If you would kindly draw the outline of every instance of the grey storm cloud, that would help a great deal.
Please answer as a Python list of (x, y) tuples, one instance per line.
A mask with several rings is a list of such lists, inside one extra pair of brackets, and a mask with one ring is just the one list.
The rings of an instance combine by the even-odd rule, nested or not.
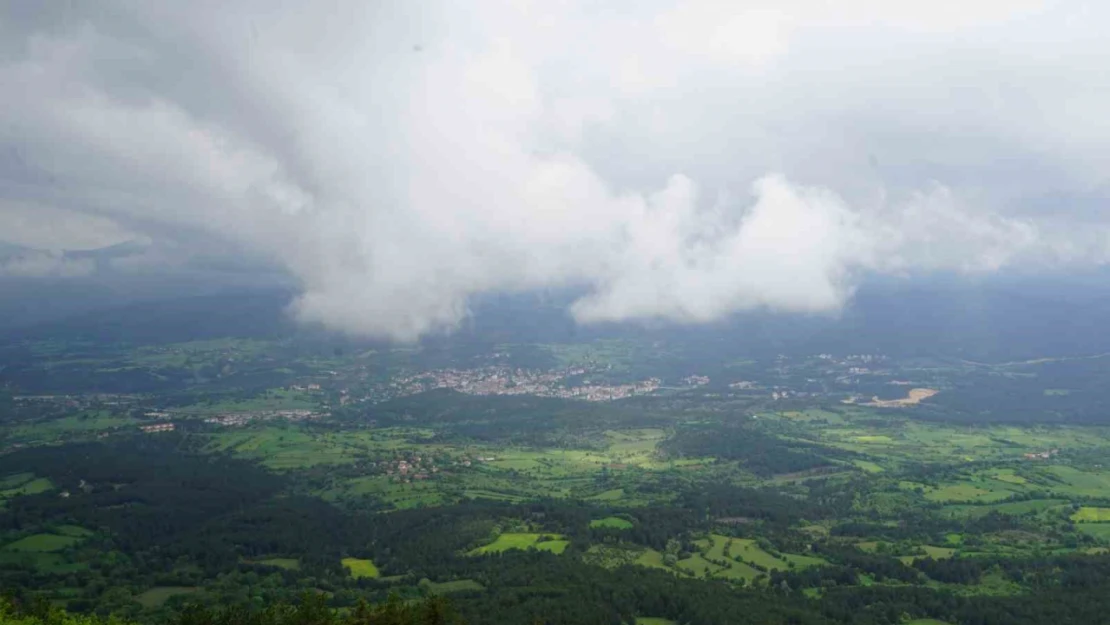
[[(216, 247), (280, 267), (302, 287), (292, 309), (299, 318), (354, 333), (405, 340), (454, 327), (467, 313), (467, 300), (479, 293), (573, 287), (585, 293), (569, 310), (581, 323), (654, 318), (699, 323), (751, 308), (819, 313), (840, 309), (867, 275), (939, 271), (992, 272), (1016, 267), (1060, 269), (1106, 262), (1110, 248), (1109, 196), (1110, 12), (1102, 3), (1011, 0), (905, 2), (784, 0), (598, 3), (515, 0), (477, 2), (154, 2), (31, 3), (12, 0), (0, 14), (0, 240), (40, 251), (0, 271), (53, 275), (82, 273), (58, 252), (144, 240), (155, 267)], [(151, 264), (117, 258), (118, 267)]]

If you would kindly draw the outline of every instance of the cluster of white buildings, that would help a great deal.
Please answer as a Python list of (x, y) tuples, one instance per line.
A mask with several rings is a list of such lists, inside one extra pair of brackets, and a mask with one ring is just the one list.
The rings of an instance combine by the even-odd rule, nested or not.
[(294, 421), (319, 418), (326, 415), (312, 410), (272, 410), (268, 411), (238, 412), (221, 414), (203, 419), (205, 423), (227, 426), (242, 426), (256, 420), (283, 419)]
[(505, 367), (486, 367), (475, 369), (440, 369), (394, 379), (390, 386), (397, 396), (409, 395), (435, 389), (446, 388), (473, 395), (527, 395), (576, 399), (591, 401), (606, 401), (625, 398), (634, 395), (651, 393), (659, 388), (661, 381), (656, 378), (625, 384), (591, 384), (588, 380), (576, 387), (563, 384), (566, 379), (588, 373), (585, 368), (572, 368), (564, 370), (539, 371)]

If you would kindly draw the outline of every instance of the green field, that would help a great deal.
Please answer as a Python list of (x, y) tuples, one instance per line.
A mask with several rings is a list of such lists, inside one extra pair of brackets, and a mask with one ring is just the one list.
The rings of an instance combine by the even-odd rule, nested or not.
[(369, 559), (343, 558), (341, 562), (342, 566), (346, 568), (352, 577), (357, 578), (376, 578), (380, 577), (380, 572), (373, 562)]
[(607, 518), (592, 520), (588, 525), (593, 528), (630, 529), (634, 527), (633, 523), (625, 519), (617, 517), (605, 517)]
[(78, 538), (86, 538), (95, 534), (92, 531), (82, 527), (74, 525), (63, 525), (55, 528), (53, 532), (60, 535)]
[(1110, 508), (1089, 507), (1084, 506), (1071, 515), (1071, 519), (1078, 523), (1103, 523), (1110, 522)]
[(676, 562), (676, 567), (681, 571), (692, 576), (702, 578), (711, 576), (721, 571), (725, 568), (710, 562), (699, 554), (694, 554), (690, 557)]
[(663, 554), (653, 549), (646, 549), (634, 560), (634, 564), (651, 568), (659, 568), (669, 570), (665, 563)]
[(1105, 542), (1110, 542), (1110, 523), (1084, 523), (1078, 525), (1078, 529), (1083, 533)]
[(195, 593), (198, 589), (194, 587), (176, 586), (161, 586), (149, 589), (134, 598), (146, 608), (153, 608), (162, 606), (166, 601), (175, 596)]
[(943, 484), (939, 489), (928, 490), (924, 497), (931, 501), (944, 503), (959, 502), (979, 502), (988, 503), (1003, 500), (1012, 495), (1010, 490), (984, 488), (978, 485), (970, 483)]
[(53, 443), (70, 438), (91, 438), (93, 434), (104, 431), (118, 429), (128, 429), (136, 426), (141, 422), (126, 416), (113, 414), (108, 411), (87, 411), (55, 419), (29, 424), (22, 424), (11, 428), (11, 440), (26, 443)]
[(675, 621), (663, 618), (653, 617), (637, 617), (635, 620), (635, 625), (677, 625), (679, 624)]
[(491, 553), (497, 553), (514, 549), (522, 550), (535, 549), (549, 551), (556, 554), (561, 554), (570, 542), (563, 539), (561, 535), (553, 534), (527, 533), (504, 533), (499, 535), (494, 542), (471, 551), (469, 555), (481, 555)]
[(65, 536), (53, 534), (35, 534), (18, 540), (3, 547), (4, 550), (18, 552), (52, 552), (59, 551), (78, 543), (81, 539), (71, 536)]
[[(29, 495), (40, 494), (52, 490), (54, 487), (53, 483), (47, 478), (36, 478), (31, 474), (18, 474), (20, 475), (8, 477), (5, 481), (6, 484), (11, 484), (11, 486), (0, 491), (0, 498), (8, 498), (21, 495)], [(25, 481), (17, 482), (16, 480), (25, 476), (29, 477)]]
[(1039, 513), (1068, 504), (1067, 500), (1061, 499), (1035, 499), (1026, 501), (1007, 502), (987, 505), (946, 505), (945, 510), (957, 516), (979, 517), (994, 512), (1013, 515), (1022, 515), (1032, 513)]

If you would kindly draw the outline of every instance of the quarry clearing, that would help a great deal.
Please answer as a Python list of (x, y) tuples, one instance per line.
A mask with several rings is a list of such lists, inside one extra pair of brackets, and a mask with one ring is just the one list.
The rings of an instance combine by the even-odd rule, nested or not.
[(928, 388), (916, 388), (909, 390), (907, 397), (893, 400), (882, 400), (877, 397), (873, 397), (872, 401), (861, 405), (875, 407), (889, 408), (904, 407), (918, 404), (922, 401), (938, 394), (939, 390)]

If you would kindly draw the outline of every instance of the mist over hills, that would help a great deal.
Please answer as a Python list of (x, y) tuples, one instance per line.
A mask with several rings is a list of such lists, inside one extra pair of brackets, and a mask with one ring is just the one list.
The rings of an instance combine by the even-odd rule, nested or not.
[[(861, 289), (839, 315), (812, 315), (759, 312), (738, 314), (712, 324), (684, 325), (667, 322), (632, 322), (580, 325), (567, 312), (566, 304), (576, 296), (573, 292), (502, 294), (474, 298), (467, 319), (455, 332), (423, 338), (419, 343), (429, 349), (492, 348), (498, 344), (586, 342), (602, 338), (662, 341), (694, 360), (736, 357), (772, 357), (780, 353), (879, 353), (902, 357), (925, 356), (991, 361), (1110, 352), (1110, 337), (1100, 330), (1110, 311), (1110, 290), (1098, 275), (1066, 278), (1027, 277), (975, 282), (944, 279), (873, 283)], [(197, 276), (178, 275), (171, 280), (40, 281), (8, 282), (19, 297), (5, 298), (0, 311), (5, 335), (13, 340), (69, 337), (82, 340), (148, 343), (175, 342), (229, 336), (315, 335), (330, 342), (380, 346), (388, 343), (349, 337), (317, 327), (294, 323), (286, 309), (297, 293), (291, 287), (268, 284), (238, 286)]]

